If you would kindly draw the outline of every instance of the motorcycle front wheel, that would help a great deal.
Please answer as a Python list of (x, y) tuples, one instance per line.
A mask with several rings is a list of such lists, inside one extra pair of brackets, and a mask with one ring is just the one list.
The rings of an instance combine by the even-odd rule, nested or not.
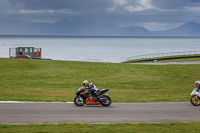
[(101, 100), (99, 101), (102, 106), (109, 106), (110, 105), (112, 101), (110, 97), (108, 96), (103, 96), (103, 100)]
[(79, 95), (75, 97), (74, 100), (74, 104), (78, 106), (83, 106), (85, 103), (85, 99), (81, 96)]
[[(192, 96), (190, 100), (191, 103), (195, 106), (199, 106), (200, 105), (200, 101), (199, 97), (195, 96)], [(196, 97), (198, 98), (195, 98)]]

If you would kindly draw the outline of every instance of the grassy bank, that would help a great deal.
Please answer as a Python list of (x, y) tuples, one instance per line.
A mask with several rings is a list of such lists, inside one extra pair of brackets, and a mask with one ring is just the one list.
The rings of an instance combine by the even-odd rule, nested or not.
[(35, 124), (25, 125), (0, 125), (0, 131), (4, 133), (4, 132), (15, 133), (21, 132), (26, 133), (24, 132), (30, 133), (30, 132), (34, 133), (38, 132), (53, 133), (60, 133), (69, 132), (73, 133), (80, 132), (84, 133), (89, 132), (94, 133), (103, 133), (101, 132), (108, 133), (113, 132), (118, 133), (122, 133), (120, 132), (127, 133), (147, 133), (145, 132), (152, 133), (184, 133), (195, 132), (199, 132), (200, 128), (200, 126), (199, 128), (200, 123), (167, 123), (147, 124), (143, 123), (133, 124), (86, 124), (80, 123), (82, 124), (45, 124), (39, 125)]
[(193, 55), (185, 55), (169, 56), (160, 57), (150, 58), (146, 58), (140, 59), (130, 60), (123, 63), (130, 63), (145, 62), (151, 62), (155, 60), (159, 61), (160, 62), (171, 62), (175, 61), (177, 62), (181, 61), (179, 62), (184, 61), (200, 61), (200, 54), (197, 54)]
[(200, 70), (200, 65), (165, 65), (159, 66), (151, 65), (147, 65), (111, 63), (98, 63), (76, 62), (63, 61), (41, 60), (32, 60), (10, 59), (6, 59), (0, 58), (0, 101), (62, 101), (60, 102), (72, 101), (78, 88), (82, 85), (83, 80), (87, 79), (95, 84), (99, 88), (110, 88), (109, 94), (114, 102), (174, 102), (189, 101), (190, 94), (194, 86), (194, 81), (199, 80)]

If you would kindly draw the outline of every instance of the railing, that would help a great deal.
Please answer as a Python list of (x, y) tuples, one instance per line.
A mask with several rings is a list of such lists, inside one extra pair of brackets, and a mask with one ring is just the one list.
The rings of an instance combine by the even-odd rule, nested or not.
[(126, 61), (140, 59), (146, 59), (150, 58), (163, 57), (171, 56), (184, 55), (191, 55), (200, 54), (200, 50), (196, 50), (198, 51), (190, 51), (176, 52), (162, 53), (151, 54), (141, 55), (130, 57), (125, 60)]

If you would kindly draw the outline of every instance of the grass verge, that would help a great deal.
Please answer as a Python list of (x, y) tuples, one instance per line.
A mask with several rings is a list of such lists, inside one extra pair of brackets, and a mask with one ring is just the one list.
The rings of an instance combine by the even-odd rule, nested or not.
[(179, 62), (184, 61), (200, 61), (200, 54), (197, 54), (193, 55), (184, 55), (170, 56), (160, 57), (150, 58), (146, 58), (140, 59), (130, 60), (123, 63), (129, 63), (144, 62), (151, 62), (155, 60), (159, 61), (160, 62), (171, 62), (175, 61)]
[(33, 132), (31, 133), (63, 133), (67, 132), (74, 133), (79, 132), (84, 133), (88, 132), (93, 133), (103, 133), (101, 132), (108, 133), (112, 132), (119, 133), (148, 133), (176, 133), (184, 133), (199, 132), (200, 128), (200, 126), (199, 128), (200, 123), (159, 123), (151, 124), (146, 123), (128, 124), (87, 124), (81, 123), (79, 124), (40, 124), (42, 125), (37, 124), (19, 125), (10, 125), (0, 124), (0, 131), (3, 133), (12, 133), (12, 132), (16, 133), (20, 132), (27, 133)]
[(0, 101), (45, 101), (49, 102), (53, 101), (66, 102), (72, 102), (76, 92), (79, 87), (82, 86), (82, 81), (86, 79), (94, 83), (100, 89), (106, 88), (110, 89), (109, 93), (114, 103), (115, 102), (176, 102), (189, 101), (190, 94), (194, 86), (194, 81), (199, 80), (200, 70), (200, 65), (143, 65), (135, 64), (113, 63), (97, 63), (61, 61), (45, 60), (38, 60), (8, 59), (0, 58)]

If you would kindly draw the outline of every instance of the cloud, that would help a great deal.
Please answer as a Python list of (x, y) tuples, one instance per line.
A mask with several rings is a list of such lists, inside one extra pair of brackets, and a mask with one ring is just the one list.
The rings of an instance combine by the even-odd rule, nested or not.
[[(12, 5), (14, 7), (19, 9), (30, 10), (60, 10), (67, 9), (79, 11), (85, 10), (85, 11), (89, 10), (93, 10), (93, 11), (105, 8), (111, 2), (107, 2), (107, 0), (5, 0), (6, 1)], [(109, 1), (111, 0), (108, 0)]]
[(125, 7), (125, 9), (129, 11), (130, 12), (139, 12), (148, 10), (155, 9), (155, 8), (152, 4), (152, 0), (140, 0), (136, 1), (135, 5), (130, 5)]
[(184, 10), (185, 11), (198, 14), (200, 15), (199, 12), (200, 14), (200, 7), (185, 7)]
[(57, 14), (55, 13), (64, 14), (76, 14), (78, 13), (67, 10), (63, 9), (64, 10), (27, 10), (21, 9), (17, 11), (11, 11), (8, 13), (15, 14), (23, 14), (21, 15), (26, 14), (30, 14), (28, 15), (35, 14)]
[(123, 6), (127, 4), (127, 0), (111, 0), (111, 4), (112, 3), (110, 7), (106, 7), (108, 8), (106, 9), (108, 12), (112, 12), (116, 11), (117, 8)]
[(8, 9), (9, 11), (11, 7), (12, 7), (10, 3), (8, 1), (4, 0), (0, 0), (0, 13), (4, 13), (8, 11)]
[(113, 0), (113, 2), (117, 5), (118, 5), (122, 6), (127, 4), (127, 1), (125, 0)]
[(193, 21), (200, 22), (199, 14), (200, 10), (200, 0), (0, 0), (0, 18), (11, 18), (15, 19), (32, 21), (55, 22), (63, 19), (70, 20), (79, 20), (83, 19), (85, 20), (104, 23), (110, 23), (122, 26), (127, 25), (131, 26), (140, 23), (144, 24), (151, 29), (156, 28), (156, 24), (160, 27), (166, 27), (174, 24), (183, 23), (189, 21)]
[(53, 13), (56, 11), (52, 10), (24, 10), (22, 9), (18, 11), (18, 13), (23, 14), (35, 14), (48, 13)]
[(158, 11), (166, 12), (177, 11), (175, 7), (175, 9), (171, 8), (168, 8), (173, 6), (171, 6), (167, 7), (163, 6), (162, 1), (166, 1), (163, 3), (167, 3), (167, 5), (170, 5), (174, 3), (175, 2), (169, 2), (170, 0), (167, 1), (163, 0), (159, 0), (162, 2), (158, 2), (158, 0), (135, 0), (131, 1), (125, 0), (113, 0), (114, 6), (110, 8), (108, 8), (109, 10), (107, 11), (115, 11), (121, 9), (121, 11), (124, 10), (129, 12), (132, 13), (147, 12), (151, 10)]
[(142, 7), (140, 6), (139, 6), (126, 6), (125, 9), (126, 10), (130, 12), (138, 12), (146, 10)]
[(132, 0), (134, 1), (126, 0), (112, 0), (113, 2), (113, 6), (109, 8), (108, 7), (108, 11), (112, 11), (113, 12), (117, 10), (132, 12), (140, 12), (156, 8), (152, 5), (152, 2), (154, 1), (150, 0)]

